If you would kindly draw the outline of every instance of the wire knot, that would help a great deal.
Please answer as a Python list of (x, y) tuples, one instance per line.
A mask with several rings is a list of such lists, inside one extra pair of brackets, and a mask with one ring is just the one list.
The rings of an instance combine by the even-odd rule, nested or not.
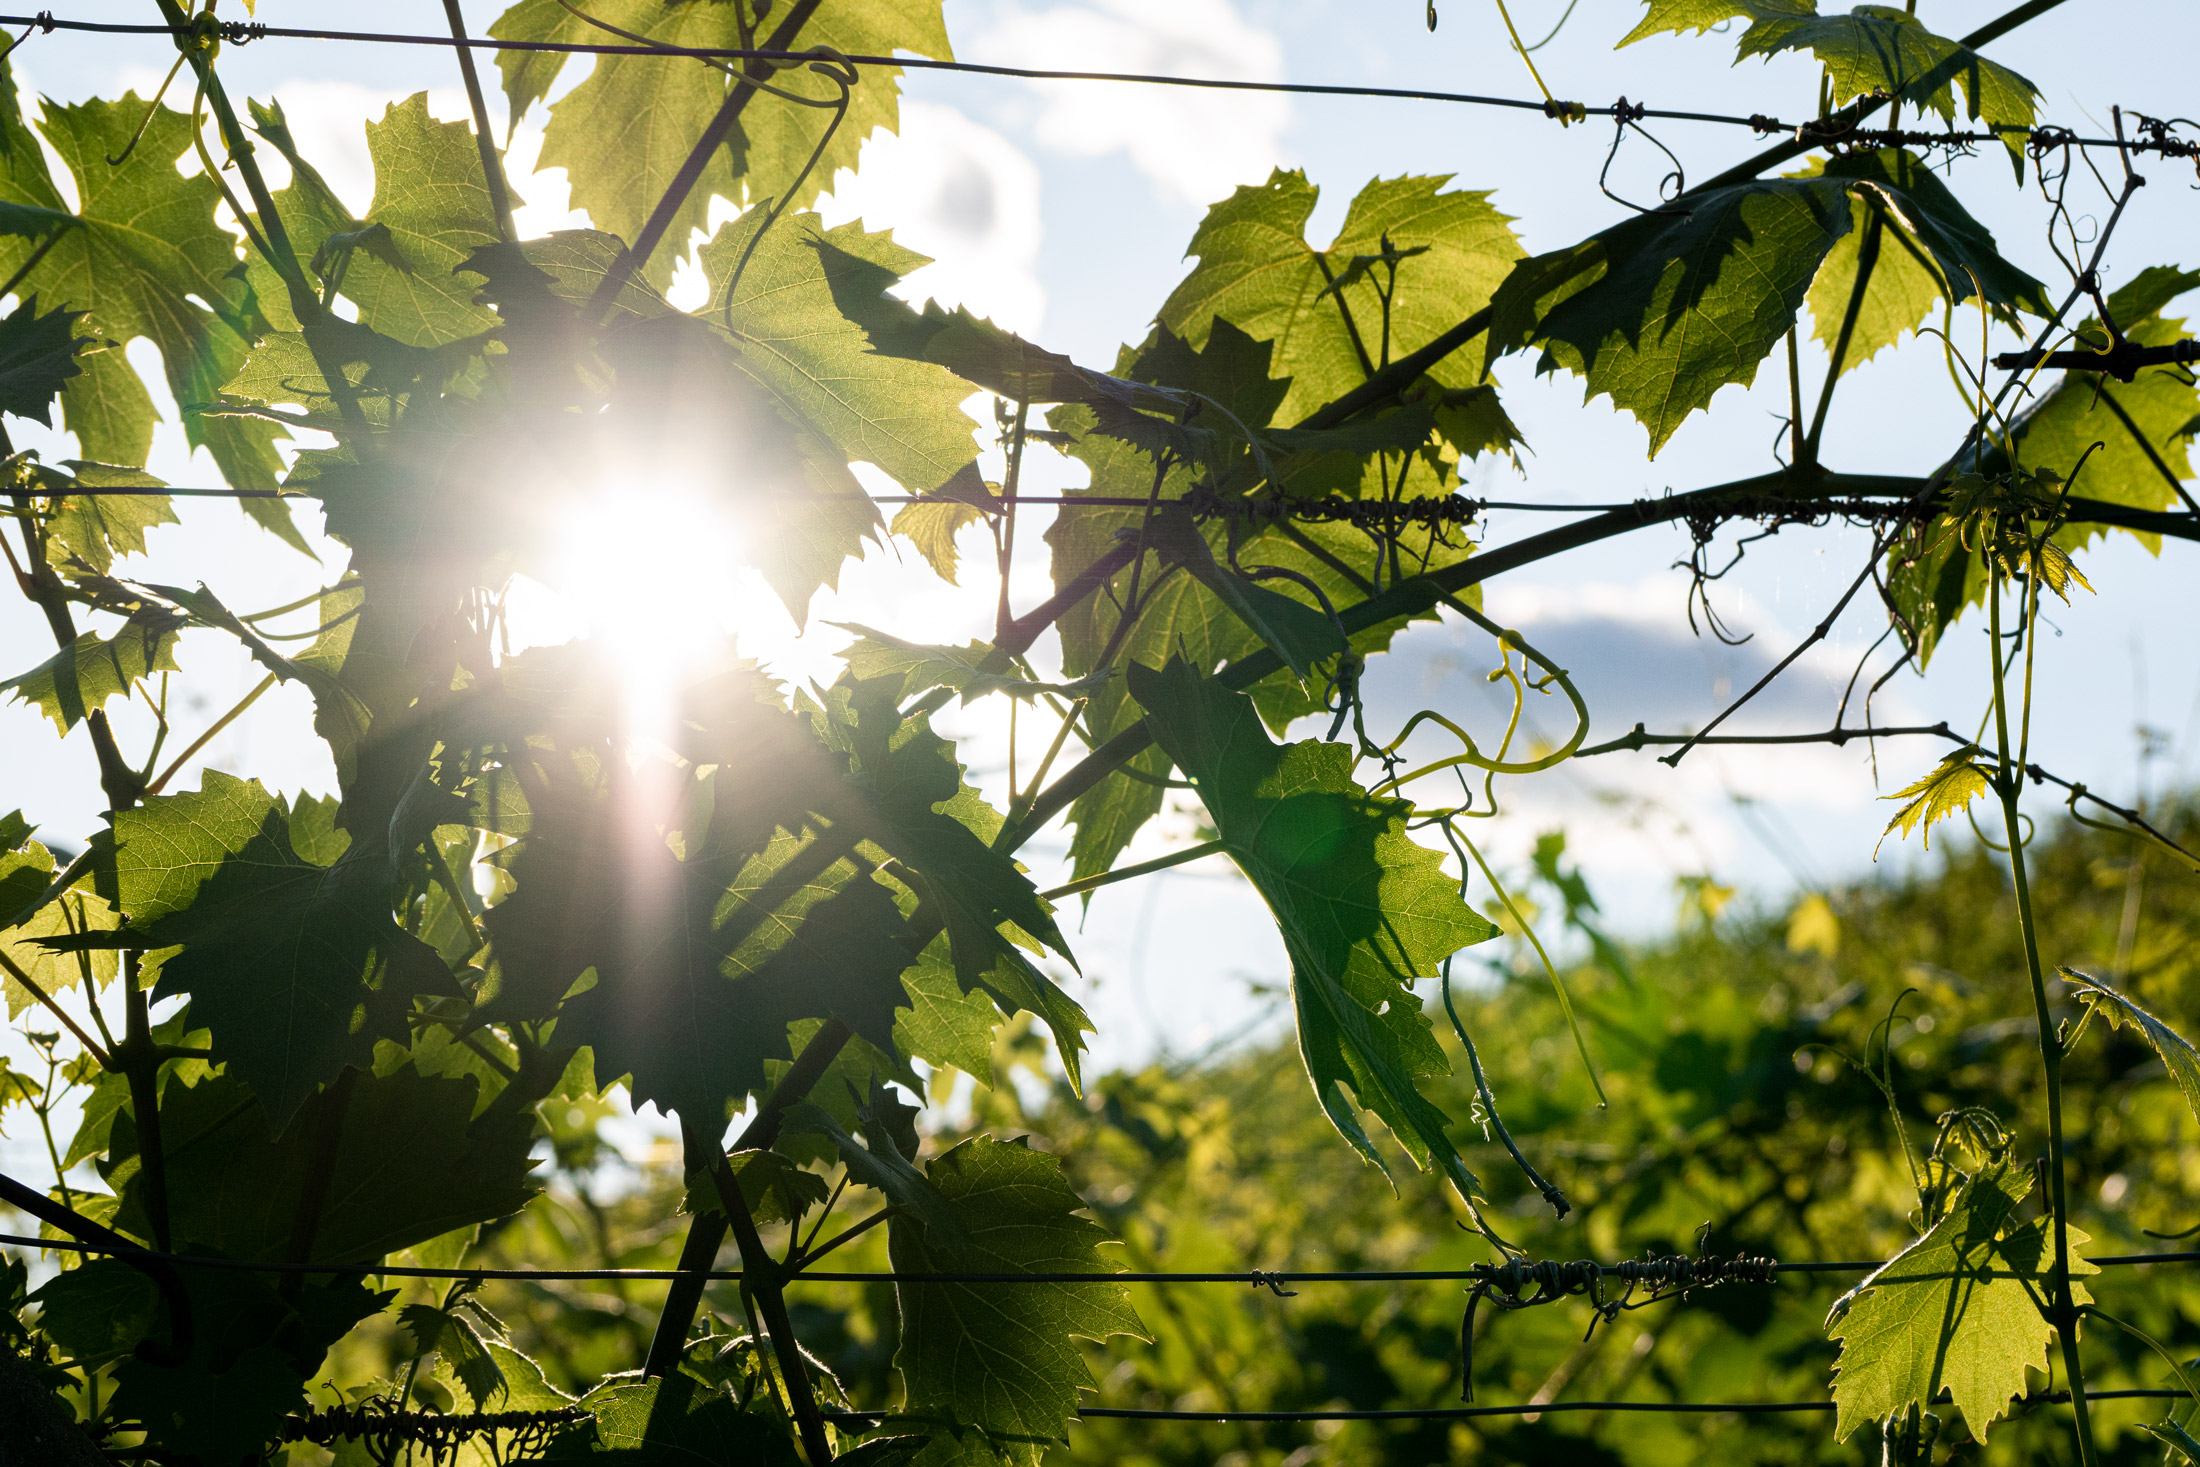
[(220, 24), (224, 40), (231, 45), (242, 45), (265, 38), (267, 28), (264, 22), (225, 21)]
[(1639, 122), (1647, 113), (1647, 105), (1631, 102), (1622, 94), (1613, 106), (1612, 115), (1617, 123), (1626, 124)]
[(1255, 1287), (1266, 1287), (1275, 1296), (1281, 1298), (1292, 1298), (1298, 1296), (1298, 1292), (1283, 1287), (1283, 1275), (1276, 1272), (1255, 1270), (1251, 1280)]
[(51, 35), (56, 27), (56, 21), (50, 9), (38, 13), (34, 22), (41, 34)]

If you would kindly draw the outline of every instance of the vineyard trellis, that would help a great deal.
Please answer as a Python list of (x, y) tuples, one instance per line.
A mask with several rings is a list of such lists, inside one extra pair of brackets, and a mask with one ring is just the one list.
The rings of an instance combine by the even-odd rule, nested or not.
[[(2163, 312), (2200, 274), (2155, 265), (2110, 294), (2101, 271), (2147, 157), (2200, 161), (2185, 120), (2117, 112), (2105, 138), (2038, 123), (2036, 88), (1980, 49), (2059, 3), (2033, 0), (1955, 41), (1890, 8), (1655, 0), (1626, 42), (1743, 20), (1736, 58), (1801, 50), (1824, 67), (1810, 120), (1559, 101), (1504, 18), (1541, 98), (998, 66), (952, 60), (936, 4), (520, 0), (484, 37), (415, 35), (280, 27), (159, 0), (157, 25), (0, 16), (25, 31), (169, 36), (194, 100), (48, 105), (34, 134), (0, 68), (1, 409), (77, 435), (81, 461), (6, 452), (14, 580), (54, 634), (55, 657), (3, 686), (94, 746), (107, 822), (61, 869), (19, 816), (6, 822), (6, 980), (81, 1046), (65, 1080), (95, 1097), (51, 1193), (0, 1178), (0, 1196), (49, 1230), (0, 1240), (82, 1258), (33, 1294), (18, 1262), (7, 1326), (111, 1452), (209, 1464), (335, 1438), (421, 1445), (439, 1463), (481, 1435), (503, 1452), (821, 1462), (1032, 1463), (1072, 1420), (1438, 1420), (1564, 1411), (1837, 1412), (1837, 1436), (1877, 1422), (1891, 1461), (1929, 1461), (1943, 1387), (1977, 1438), (2011, 1406), (2068, 1402), (2080, 1461), (2099, 1461), (2087, 1399), (2200, 1398), (2172, 1351), (2094, 1302), (2080, 1278), (2199, 1254), (2081, 1256), (2065, 1184), (2061, 1062), (2097, 1015), (2142, 1037), (2200, 1112), (2200, 1050), (2107, 980), (2060, 968), (2083, 1013), (2057, 1026), (2027, 878), (2027, 779), (2198, 865), (2156, 824), (2031, 758), (2040, 595), (2090, 590), (2073, 556), (2104, 530), (2200, 541), (2184, 441), (2200, 428), (2195, 342)], [(1414, 982), (1439, 977), (1484, 1122), (1561, 1217), (1568, 1205), (1511, 1141), (1448, 989), (1452, 955), (1500, 932), (1465, 900), (1477, 875), (1541, 962), (1592, 1085), (1602, 1086), (1560, 973), (1464, 823), (1498, 815), (1497, 784), (1597, 753), (1900, 736), (1956, 745), (1904, 798), (1890, 835), (1999, 804), (2042, 1061), (2048, 1154), (2034, 1168), (1991, 1110), (1951, 1109), (1920, 1151), (1893, 1110), (1921, 1236), (1888, 1261), (1534, 1263), (1492, 1224), (1456, 1126), (1421, 1089), (1450, 1066)], [(919, 261), (887, 238), (801, 212), (894, 107), (907, 70), (1501, 107), (1615, 125), (1598, 188), (1632, 215), (1578, 245), (1529, 258), (1486, 196), (1418, 177), (1371, 183), (1327, 250), (1302, 238), (1313, 187), (1284, 172), (1215, 206), (1190, 246), (1199, 264), (1112, 373), (1089, 370), (968, 314), (888, 294)], [(1228, 854), (1278, 919), (1307, 1077), (1340, 1136), (1387, 1172), (1381, 1136), (1442, 1179), (1499, 1262), (1450, 1271), (1116, 1271), (1054, 1157), (981, 1135), (924, 1159), (910, 1061), (976, 1073), (1000, 1023), (1034, 1015), (1075, 1086), (1089, 1020), (1043, 961), (1076, 967), (1052, 904), (1211, 853)], [(1126, 1283), (1468, 1282), (1461, 1377), (1471, 1391), (1473, 1314), (1588, 1298), (1596, 1321), (1707, 1287), (1862, 1270), (1826, 1322), (1842, 1353), (1832, 1401), (1531, 1403), (1416, 1410), (1202, 1411), (1086, 1406), (1078, 1343), (1140, 1334)], [(992, 641), (945, 648), (858, 628), (839, 683), (792, 693), (728, 657), (697, 661), (649, 728), (592, 645), (510, 651), (505, 591), (542, 557), (544, 485), (576, 504), (604, 476), (635, 493), (703, 478), (751, 529), (744, 555), (798, 617), (868, 540), (899, 534), (951, 585), (964, 529), (991, 535), (1001, 586)], [(1865, 564), (1813, 632), (1700, 729), (1587, 743), (1591, 712), (1566, 671), (1478, 605), (1489, 577), (1658, 523), (1691, 533), (1689, 616), (1722, 638), (1707, 548), (1731, 524), (1868, 527)], [(620, 1083), (680, 1120), (693, 1214), (676, 1270), (487, 1270), (386, 1262), (524, 1207), (539, 1107)], [(1474, 499), (1462, 466), (1520, 447), (1491, 368), (1530, 346), (1638, 419), (1652, 448), (1785, 347), (1790, 405), (1774, 473), (1610, 507)], [(248, 108), (293, 181), (275, 194), (215, 67), (221, 48), (281, 39), (446, 47), (460, 59), (473, 125), (435, 123), (418, 97), (372, 124), (377, 202), (355, 219), (300, 151), (277, 104)], [(319, 594), (259, 613), (117, 573), (178, 496), (225, 497), (302, 550), (284, 500), (314, 498), (352, 564)], [(565, 1399), (471, 1295), (487, 1278), (667, 1280), (642, 1374)], [(1969, 422), (1955, 451), (1924, 476), (1844, 474), (1822, 466), (1827, 410), (1844, 372), (1908, 336), (1937, 340)], [(1513, 711), (1494, 752), (1435, 708), (1371, 735), (1361, 671), (1408, 622), (1448, 612), (1490, 636)], [(804, 1279), (894, 1286), (903, 1404), (857, 1410), (798, 1342), (786, 1291)], [(278, 681), (305, 687), (341, 785), (327, 802), (208, 772), (195, 793), (166, 787), (220, 730)], [(598, 70), (551, 107), (550, 148), (596, 227), (521, 239), (474, 52), (496, 54), (515, 124), (578, 55)], [(1822, 733), (1714, 732), (1828, 634), (1868, 586), (1888, 617)], [(1871, 698), (1977, 605), (1988, 619), (1992, 694), (1977, 727), (1871, 725)], [(2012, 262), (1935, 173), (1995, 143), (2041, 186), (2063, 299)], [(189, 628), (233, 637), (268, 676), (159, 772), (177, 639)], [(398, 1313), (414, 1342), (401, 1378), (300, 1411), (333, 1346), (393, 1304), (366, 1277), (451, 1283)], [(144, 473), (155, 407), (118, 347), (152, 337), (188, 432), (230, 482), (175, 489)], [(1007, 808), (980, 797), (931, 715), (1001, 692), (1010, 706)], [(2087, 1391), (2080, 1320), (2143, 1339), (2185, 1388)], [(1727, 125), (1786, 140), (1698, 184), (1645, 120)], [(1016, 615), (1007, 576), (1022, 506), (1052, 508), (1053, 595)], [(1158, 859), (1118, 864), (1171, 787), (1196, 794), (1213, 838)], [(1607, 186), (1630, 131), (1674, 164), (1649, 207)], [(1047, 497), (1017, 487), (1029, 443), (1083, 462), (1091, 488)], [(1066, 816), (1073, 879), (1040, 892), (1014, 852)], [(1495, 547), (1468, 538), (1490, 509), (1582, 512), (1571, 524)], [(959, 402), (976, 388), (996, 395), (1004, 481), (987, 484)], [(1560, 692), (1577, 725), (1556, 747), (1515, 752), (1529, 696)], [(1058, 725), (1028, 781), (1017, 778), (1015, 708), (1032, 703)], [(710, 302), (683, 313), (661, 293), (693, 230)], [(736, 1282), (747, 1334), (694, 1333), (710, 1280)], [(142, 762), (124, 756), (106, 704), (141, 698), (158, 728)], [(2066, 204), (2075, 158), (2114, 205), (2089, 238)], [(890, 1270), (810, 1268), (884, 1223)], [(473, 1411), (411, 1409), (428, 1359), (457, 1379)], [(1797, 344), (1807, 301), (1829, 364), (1807, 413)], [(878, 1192), (881, 1209), (817, 1243), (850, 1185)], [(604, 118), (641, 107), (652, 149), (630, 157)], [(1427, 726), (1459, 751), (1416, 764), (1407, 737)], [(1897, 649), (1846, 726), (1849, 696), (1890, 639)], [(112, 1196), (72, 1194), (69, 1170), (89, 1156)], [(867, 461), (909, 492), (865, 494), (849, 463)], [(1028, 655), (1052, 633), (1063, 677), (1043, 680)], [(2055, 1341), (2067, 1386), (2029, 1390)], [(995, 1290), (982, 1327), (959, 1308), (962, 1289)], [(1318, 713), (1325, 737), (1278, 743), (1288, 723)], [(1957, 310), (1977, 308), (1978, 353), (1957, 344)], [(707, 231), (712, 195), (748, 207)], [(336, 446), (276, 452), (300, 428)], [(2155, 1435), (2200, 1450), (2173, 1413)], [(745, 1267), (713, 1267), (730, 1230)], [(120, 989), (119, 1040), (97, 997)]]

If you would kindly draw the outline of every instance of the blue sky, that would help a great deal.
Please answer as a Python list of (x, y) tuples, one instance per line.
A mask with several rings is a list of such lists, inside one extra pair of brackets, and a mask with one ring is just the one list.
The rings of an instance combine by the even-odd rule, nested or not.
[[(1324, 191), (1312, 233), (1324, 239), (1357, 187), (1378, 174), (1441, 173), (1494, 193), (1531, 251), (1561, 246), (1621, 216), (1595, 185), (1612, 137), (1607, 124), (1563, 129), (1538, 114), (1405, 102), (1251, 96), (917, 73), (907, 78), (903, 136), (872, 140), (859, 175), (838, 179), (827, 217), (860, 216), (938, 259), (911, 287), (965, 304), (1096, 366), (1145, 332), (1206, 203), (1278, 166), (1303, 168)], [(1538, 831), (1562, 824), (1620, 928), (1645, 934), (1672, 920), (1675, 877), (1704, 873), (1766, 899), (1868, 870), (1886, 793), (1924, 770), (1938, 751), (1888, 745), (1876, 772), (1862, 749), (1701, 751), (1674, 772), (1641, 755), (1616, 755), (1515, 785), (1490, 847), (1516, 864)], [(1721, 615), (1756, 638), (1738, 650), (1688, 633), (1683, 531), (1647, 530), (1489, 584), (1487, 607), (1573, 668), (1596, 713), (1596, 735), (1696, 725), (1808, 631), (1860, 564), (1861, 532), (1793, 530), (1761, 546), (1715, 591)], [(1311, 0), (948, 0), (948, 25), (965, 60), (1527, 94), (1533, 90), (1489, 3), (1448, 0), (1431, 35), (1419, 0), (1339, 5)], [(2168, 734), (2154, 787), (2200, 772), (2200, 664), (2189, 637), (2193, 547), (2170, 547), (2158, 561), (2121, 536), (2084, 562), (2100, 595), (2052, 612), (2034, 746), (2056, 770), (2127, 797), (2138, 782), (2137, 724)], [(1080, 941), (1103, 1062), (1195, 1049), (1259, 1015), (1247, 988), (1285, 978), (1281, 949), (1250, 891), (1205, 862), (1094, 901)], [(1521, 462), (1477, 465), (1473, 488), (1492, 497), (1588, 504), (1695, 487), (1762, 471), (1785, 391), (1778, 372), (1725, 391), (1651, 462), (1640, 427), (1516, 356), (1498, 379), (1531, 450)], [(2068, 4), (1997, 45), (1995, 56), (2041, 83), (2047, 119), (2096, 132), (2114, 103), (2159, 115), (2190, 111), (2200, 7)], [(1730, 38), (1666, 36), (1614, 51), (1640, 9), (1621, 0), (1585, 0), (1536, 61), (1561, 97), (1800, 116), (1815, 98), (1815, 67), (1804, 57), (1730, 67)], [(439, 116), (465, 115), (455, 67), (442, 50), (266, 40), (223, 56), (235, 90), (281, 98), (305, 147), (362, 212), (370, 185), (360, 124), (392, 100), (425, 88)], [(1966, 422), (1935, 350), (1890, 352), (1846, 379), (1828, 434), (1830, 463), (1854, 471), (1921, 472), (1938, 463)], [(341, 563), (313, 564), (239, 524), (230, 506), (195, 504), (156, 543), (141, 574), (204, 577), (232, 604), (271, 604), (305, 592)], [(731, 627), (786, 675), (830, 677), (838, 633), (797, 629), (756, 584), (712, 578), (706, 547), (622, 545), (646, 591), (656, 556), (694, 568), (682, 615)], [(990, 595), (958, 596), (881, 552), (814, 608), (816, 622), (883, 620), (923, 640), (962, 640), (989, 619)], [(6, 795), (59, 838), (78, 839), (96, 825), (99, 795), (81, 735), (58, 749), (34, 712), (0, 708), (0, 747), (16, 777)], [(1412, 632), (1373, 685), (1373, 707), (1394, 721), (1428, 704), (1487, 720), (1487, 641), (1448, 624)], [(158, 82), (165, 42), (38, 35), (14, 57), (25, 86), (65, 101)], [(294, 789), (332, 782), (299, 696), (274, 694), (208, 748), (208, 763)], [(2197, 201), (2178, 165), (2156, 163), (2112, 252), (2108, 286), (2150, 263), (2189, 263)], [(1823, 728), (1853, 662), (1877, 630), (1862, 607), (1737, 727)], [(2011, 256), (2060, 290), (2065, 280), (2039, 243), (2043, 208), (1991, 155), (1959, 164), (1953, 182)], [(1966, 629), (1927, 681), (1905, 677), (1882, 695), (1881, 719), (1975, 721), (1983, 693), (1983, 649)], [(185, 650), (184, 719), (210, 719), (258, 679), (242, 658), (201, 635)], [(370, 23), (391, 30), (439, 30), (442, 7), (419, 0), (355, 7), (262, 0), (259, 17), (276, 24)], [(512, 140), (527, 230), (569, 226), (560, 174), (528, 174), (544, 114), (538, 109)], [(1760, 146), (1745, 130), (1654, 123), (1694, 177), (1707, 176)], [(1615, 190), (1645, 198), (1667, 165), (1637, 138), (1614, 165)], [(46, 655), (35, 615), (0, 603), (0, 642), (23, 667)], [(211, 465), (187, 463), (172, 411), (152, 467), (175, 483), (211, 483)], [(1958, 35), (2001, 11), (1998, 4), (1922, 0), (1926, 23)], [(1045, 594), (1047, 567), (1032, 533), (1011, 582), (1020, 605)], [(971, 716), (973, 766), (998, 788), (998, 734)], [(1078, 483), (1079, 470), (1040, 454), (1029, 489)], [(1132, 854), (1155, 854), (1190, 830), (1189, 815), (1162, 821)], [(1564, 5), (1517, 0), (1522, 31), (1540, 37)], [(150, 5), (80, 2), (59, 14), (134, 20)], [(546, 638), (587, 615), (543, 598), (535, 613)], [(1540, 528), (1542, 517), (1495, 515), (1491, 544)], [(24, 431), (17, 440), (65, 457), (59, 436)], [(1040, 842), (1031, 855), (1044, 880), (1061, 843)], [(470, 26), (483, 33), (500, 7), (468, 4)], [(1816, 382), (1824, 359), (1805, 346), (1804, 381)], [(2145, 22), (2146, 45), (2112, 33)]]

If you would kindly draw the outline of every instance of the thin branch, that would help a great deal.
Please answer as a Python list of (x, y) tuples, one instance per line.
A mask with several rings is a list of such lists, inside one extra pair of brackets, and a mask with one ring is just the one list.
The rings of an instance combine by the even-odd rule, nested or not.
[(1628, 735), (1576, 751), (1577, 758), (1620, 752), (1634, 752), (1649, 747), (1679, 746), (1694, 743), (1708, 745), (1784, 745), (1829, 744), (1839, 748), (1851, 740), (1909, 736), (1936, 736), (1960, 743), (1967, 742), (1943, 721), (1937, 724), (1872, 728), (1838, 727), (1813, 733), (1715, 736), (1649, 733), (1640, 722)]
[(1673, 768), (1704, 738), (1767, 687), (1810, 648), (1825, 638), (1858, 592), (1871, 578), (1883, 548), (1884, 537), (1875, 536), (1869, 562), (1830, 611), (1803, 641), (1798, 644), (1748, 690), (1714, 718), (1699, 735), (1693, 736), (1670, 755), (1661, 756), (1659, 762)]
[(61, 1022), (89, 1055), (99, 1063), (102, 1069), (111, 1071), (115, 1068), (111, 1054), (88, 1034), (29, 973), (0, 947), (0, 966), (12, 980), (18, 983)]
[(147, 796), (158, 795), (182, 768), (278, 681), (278, 674), (270, 673), (238, 703), (218, 719), (174, 759), (162, 773), (147, 786), (144, 792)]
[(1227, 851), (1227, 843), (1216, 839), (1147, 861), (1086, 877), (1040, 893), (1042, 900), (1053, 900), (1090, 891), (1106, 885), (1154, 873)]

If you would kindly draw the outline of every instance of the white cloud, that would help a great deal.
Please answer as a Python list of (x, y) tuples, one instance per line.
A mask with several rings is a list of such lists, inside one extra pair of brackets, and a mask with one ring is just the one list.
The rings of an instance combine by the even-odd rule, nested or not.
[(915, 300), (929, 295), (947, 305), (962, 305), (1026, 336), (1037, 332), (1046, 301), (1036, 271), (1041, 235), (1039, 168), (1015, 143), (950, 107), (916, 100), (903, 101), (899, 134), (875, 133), (865, 142), (858, 172), (841, 171), (819, 211), (829, 226), (859, 217), (869, 229), (891, 228), (898, 242), (931, 257), (934, 262), (909, 276), (901, 293)]
[[(1290, 118), (1287, 98), (1274, 94), (1064, 81), (1032, 83), (1044, 103), (1035, 131), (1040, 142), (1066, 153), (1092, 157), (1122, 150), (1165, 194), (1202, 206), (1226, 195), (1235, 185), (1261, 181), (1281, 157), (1281, 135)], [(1283, 74), (1283, 48), (1278, 37), (1244, 20), (1231, 0), (1097, 0), (1009, 17), (964, 49), (967, 55), (989, 62), (1044, 68), (1210, 76), (1242, 80), (1279, 80)]]

